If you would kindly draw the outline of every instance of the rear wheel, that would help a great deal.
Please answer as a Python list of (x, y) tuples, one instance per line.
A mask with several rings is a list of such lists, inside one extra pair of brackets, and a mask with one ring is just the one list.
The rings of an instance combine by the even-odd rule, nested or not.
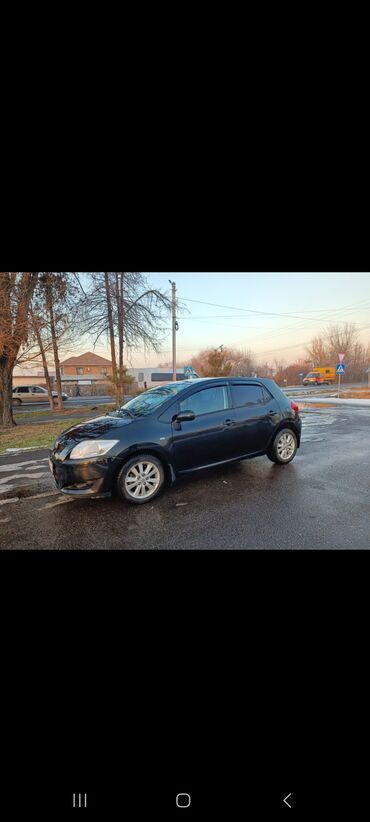
[(163, 466), (159, 459), (151, 455), (139, 455), (129, 460), (122, 468), (117, 479), (117, 489), (120, 497), (127, 500), (132, 503), (141, 504), (153, 500), (158, 494), (163, 484), (165, 477)]
[(296, 436), (292, 430), (287, 428), (279, 431), (275, 437), (271, 447), (267, 455), (270, 460), (278, 464), (287, 464), (293, 459), (296, 453), (298, 445)]
[(19, 406), (21, 405), (21, 400), (18, 398), (13, 398), (13, 401), (14, 405)]

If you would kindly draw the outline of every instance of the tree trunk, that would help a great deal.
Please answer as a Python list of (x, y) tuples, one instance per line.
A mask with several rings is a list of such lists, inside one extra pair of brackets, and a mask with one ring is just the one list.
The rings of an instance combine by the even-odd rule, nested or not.
[(118, 386), (117, 384), (118, 393), (117, 398), (120, 406), (123, 402), (124, 392), (124, 378), (123, 355), (123, 272), (116, 272), (116, 290), (117, 312), (118, 329), (119, 361)]
[(38, 274), (34, 272), (26, 272), (20, 273), (16, 294), (14, 296), (14, 289), (17, 284), (17, 272), (1, 272), (0, 287), (0, 341), (1, 345), (0, 368), (0, 424), (5, 427), (11, 427), (16, 424), (13, 418), (12, 409), (12, 385), (13, 371), (18, 353), (21, 346), (27, 338), (28, 328), (28, 315), (30, 302), (36, 283)]
[(52, 340), (54, 356), (56, 379), (58, 398), (58, 411), (63, 412), (62, 388), (61, 381), (60, 361), (59, 360), (57, 340), (56, 336), (54, 315), (52, 299), (52, 290), (51, 285), (49, 282), (46, 287), (47, 295), (47, 302), (50, 324), (50, 328)]
[(44, 348), (42, 339), (37, 320), (33, 314), (31, 314), (33, 327), (35, 332), (36, 336), (42, 359), (43, 368), (47, 387), (50, 407), (50, 409), (54, 412), (55, 408), (54, 401), (52, 394), (52, 389), (50, 377)]
[(0, 360), (0, 424), (4, 427), (11, 427), (17, 425), (13, 418), (12, 405), (12, 379), (14, 364), (2, 358)]
[(109, 273), (105, 271), (104, 275), (106, 296), (108, 325), (110, 341), (112, 363), (113, 377), (113, 385), (114, 383), (117, 402), (119, 402), (119, 389), (117, 385), (117, 366), (115, 345), (114, 330), (112, 306), (109, 279)]

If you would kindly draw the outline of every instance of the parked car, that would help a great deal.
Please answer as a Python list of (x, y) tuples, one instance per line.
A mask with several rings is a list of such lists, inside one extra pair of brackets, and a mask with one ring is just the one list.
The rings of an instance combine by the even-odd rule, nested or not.
[(173, 483), (177, 477), (192, 471), (263, 455), (278, 464), (287, 464), (293, 459), (300, 445), (301, 425), (298, 406), (287, 398), (273, 380), (229, 377), (174, 382), (148, 390), (122, 406), (119, 410), (72, 427), (58, 437), (50, 452), (49, 466), (59, 489), (64, 494), (77, 497), (109, 497), (115, 489), (121, 498), (139, 504), (153, 500), (166, 481)]
[[(25, 385), (23, 386), (17, 386), (13, 388), (13, 404), (17, 405), (26, 404), (33, 402), (39, 403), (48, 401), (48, 390), (40, 386), (32, 385)], [(64, 402), (68, 399), (68, 395), (66, 393), (62, 393), (62, 398)], [(57, 391), (52, 391), (53, 398), (57, 398)]]

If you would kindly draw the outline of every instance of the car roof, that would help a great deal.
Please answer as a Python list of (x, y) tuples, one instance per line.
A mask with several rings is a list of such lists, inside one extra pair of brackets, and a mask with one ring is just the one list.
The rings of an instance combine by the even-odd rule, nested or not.
[(26, 389), (37, 388), (47, 393), (47, 389), (44, 387), (39, 385), (31, 384), (24, 384), (13, 387), (13, 392), (18, 390), (19, 391), (26, 388)]
[[(258, 383), (268, 381), (267, 378), (252, 377), (248, 376), (240, 377), (227, 376), (223, 377), (222, 376), (218, 377), (203, 377), (195, 379), (182, 380), (181, 385), (187, 384), (190, 386), (196, 386), (201, 383), (211, 383), (215, 381), (228, 382), (235, 382), (248, 380), (250, 382), (258, 384)], [(173, 385), (175, 381), (171, 382), (164, 383), (160, 386), (155, 386), (154, 389), (148, 389), (151, 390), (155, 390), (155, 388), (165, 387)]]

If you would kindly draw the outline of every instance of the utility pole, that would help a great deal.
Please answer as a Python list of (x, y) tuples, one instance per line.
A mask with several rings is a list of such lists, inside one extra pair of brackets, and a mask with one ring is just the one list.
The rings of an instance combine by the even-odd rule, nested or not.
[(177, 372), (176, 363), (176, 332), (177, 328), (176, 315), (176, 283), (169, 280), (172, 287), (172, 381), (176, 381), (177, 377), (176, 376)]

